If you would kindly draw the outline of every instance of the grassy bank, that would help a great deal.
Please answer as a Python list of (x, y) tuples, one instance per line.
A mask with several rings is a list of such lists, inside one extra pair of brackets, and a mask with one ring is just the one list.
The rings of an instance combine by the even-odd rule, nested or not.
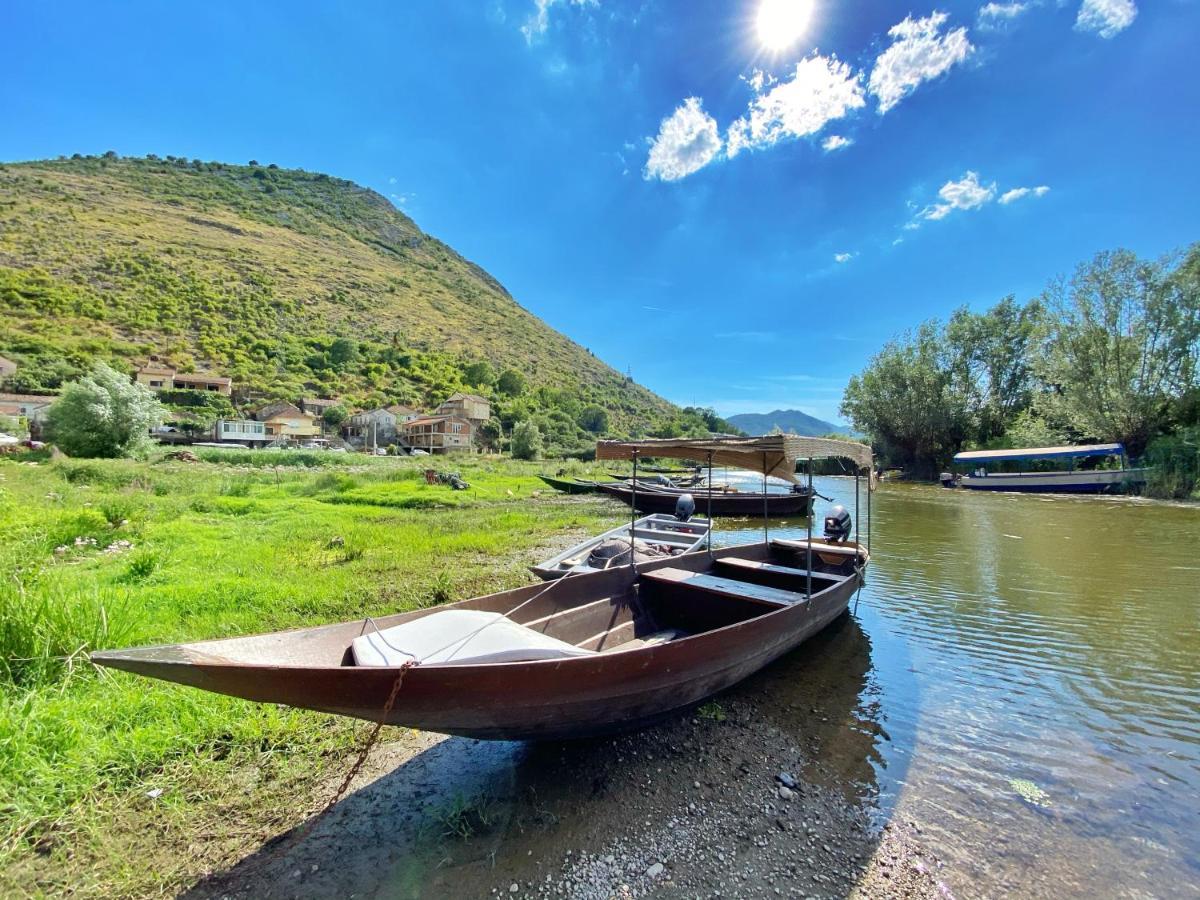
[[(356, 464), (321, 470), (204, 462), (0, 462), (0, 680), (0, 894), (58, 892), (73, 882), (87, 893), (139, 893), (168, 887), (237, 850), (229, 828), (253, 829), (276, 814), (270, 797), (284, 798), (344, 763), (362, 726), (312, 713), (262, 706), (93, 669), (85, 655), (92, 648), (234, 635), (386, 613), (528, 583), (533, 551), (571, 531), (591, 532), (618, 520), (619, 509), (600, 500), (554, 495), (534, 476), (541, 466), (508, 462), (454, 461), (471, 488), (465, 492), (425, 483), (420, 471), (441, 461), (359, 459)], [(198, 828), (196, 850), (216, 859), (154, 858), (155, 835), (133, 825), (144, 819), (179, 836)], [(251, 787), (237, 773), (256, 772)]]

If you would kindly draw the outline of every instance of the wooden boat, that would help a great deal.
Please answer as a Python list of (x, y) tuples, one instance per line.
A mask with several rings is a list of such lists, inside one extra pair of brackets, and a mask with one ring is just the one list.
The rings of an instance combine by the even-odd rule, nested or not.
[[(672, 515), (657, 514), (642, 517), (633, 523), (634, 540), (674, 556), (680, 555), (698, 548), (709, 534), (711, 522), (702, 518), (691, 518), (685, 522)], [(532, 572), (544, 580), (559, 578), (568, 574), (575, 575), (607, 568), (614, 564), (629, 565), (628, 553), (608, 560), (606, 565), (589, 564), (589, 555), (598, 547), (609, 542), (628, 544), (631, 526), (627, 523), (582, 542), (531, 568)]]
[(567, 479), (538, 474), (538, 477), (545, 483), (556, 490), (570, 494), (596, 493), (596, 482), (577, 479)]
[[(265, 703), (274, 703), (480, 739), (559, 739), (584, 737), (637, 727), (691, 706), (746, 677), (791, 650), (841, 615), (862, 583), (868, 555), (858, 544), (813, 546), (811, 554), (802, 542), (772, 541), (694, 553), (637, 567), (619, 567), (366, 622), (362, 620), (255, 636), (92, 653), (95, 664)], [(406, 670), (390, 711), (383, 715), (401, 672), (393, 665), (354, 665), (352, 642), (374, 629), (381, 631), (447, 612), (488, 611), (539, 641), (562, 646), (561, 655), (551, 658), (476, 663), (469, 659), (421, 663)]]
[[(812, 541), (763, 541), (593, 572), (436, 607), (384, 617), (261, 635), (93, 653), (95, 664), (243, 698), (483, 739), (558, 739), (582, 737), (637, 727), (693, 705), (752, 674), (819, 631), (843, 613), (863, 580), (870, 552), (856, 541)], [(597, 458), (622, 458), (653, 447), (648, 456), (707, 457), (709, 463), (742, 465), (761, 454), (761, 473), (794, 479), (795, 462), (801, 453), (845, 456), (870, 471), (871, 451), (863, 445), (774, 434), (757, 439), (657, 440), (598, 443)]]
[[(812, 513), (813, 496), (806, 490), (784, 493), (769, 493), (764, 496), (760, 493), (722, 492), (714, 490), (711, 496), (711, 515), (715, 517), (741, 517), (762, 518), (765, 511), (770, 518), (807, 517)], [(639, 486), (635, 494), (630, 486), (598, 483), (597, 489), (628, 504), (636, 504), (636, 509), (645, 513), (664, 513), (673, 511), (681, 493), (691, 493), (696, 503), (697, 511), (706, 515), (710, 513), (709, 496), (703, 487), (687, 491), (665, 491)]]
[[(1050, 493), (1113, 493), (1136, 489), (1146, 481), (1148, 469), (1127, 467), (1125, 449), (1121, 443), (1107, 444), (960, 452), (953, 457), (956, 464), (974, 466), (970, 474), (941, 473), (940, 480), (945, 487), (959, 487), (974, 490)], [(1024, 462), (1033, 460), (1065, 460), (1069, 466), (1068, 470), (1046, 471), (995, 472), (987, 469), (987, 464), (1005, 462)], [(1075, 469), (1075, 460), (1096, 457), (1120, 457), (1120, 468), (1096, 469)]]

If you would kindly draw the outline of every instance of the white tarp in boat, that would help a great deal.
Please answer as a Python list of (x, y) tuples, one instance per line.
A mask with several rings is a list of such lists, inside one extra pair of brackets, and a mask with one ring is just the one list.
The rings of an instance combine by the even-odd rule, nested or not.
[(516, 623), (499, 613), (474, 610), (445, 610), (385, 629), (364, 634), (352, 641), (352, 653), (357, 666), (399, 666), (414, 659), (423, 664), (476, 664), (553, 659), (592, 655), (593, 651), (584, 650)]

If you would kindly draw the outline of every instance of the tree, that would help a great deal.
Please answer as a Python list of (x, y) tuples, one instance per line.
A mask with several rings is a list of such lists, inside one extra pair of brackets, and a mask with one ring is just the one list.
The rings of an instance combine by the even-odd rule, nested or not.
[(333, 406), (326, 409), (322, 415), (322, 419), (325, 425), (335, 429), (345, 422), (348, 417), (348, 411), (342, 406)]
[(526, 378), (519, 372), (512, 369), (507, 369), (497, 378), (496, 387), (500, 393), (510, 397), (517, 397), (524, 393), (526, 389)]
[(493, 383), (495, 376), (490, 363), (485, 360), (479, 360), (465, 365), (463, 369), (463, 377), (467, 384), (473, 387), (484, 387), (489, 386)]
[(959, 387), (941, 351), (942, 336), (936, 322), (930, 320), (898, 341), (889, 342), (869, 363), (864, 372), (850, 378), (840, 410), (860, 430), (868, 432), (891, 461), (931, 477), (946, 459), (960, 448), (972, 429), (967, 396)]
[(530, 460), (537, 459), (541, 454), (543, 447), (542, 435), (537, 425), (529, 421), (524, 421), (517, 424), (512, 431), (511, 440), (511, 450), (513, 458)]
[(1005, 433), (1018, 414), (1031, 406), (1036, 386), (1031, 357), (1039, 325), (1043, 318), (1043, 307), (1036, 301), (1022, 307), (1011, 294), (981, 315), (962, 307), (954, 313), (946, 326), (945, 337), (950, 369), (957, 381), (957, 388), (966, 394), (978, 442), (985, 443)]
[(609, 430), (609, 416), (607, 410), (597, 405), (589, 405), (582, 410), (578, 419), (579, 426), (590, 433), (597, 434), (603, 434)]
[(1169, 424), (1174, 404), (1195, 385), (1200, 344), (1200, 245), (1195, 245), (1175, 272), (1170, 271), (1170, 260), (1144, 261), (1125, 249), (1098, 254), (1090, 263), (1080, 264), (1070, 282), (1056, 281), (1043, 295), (1051, 313), (1037, 365), (1050, 390), (1039, 400), (1048, 417), (1062, 422), (1081, 436), (1123, 442), (1132, 456), (1140, 455), (1151, 439)]
[(153, 392), (103, 363), (97, 362), (90, 374), (66, 386), (48, 412), (47, 428), (49, 435), (67, 455), (86, 457), (114, 457), (143, 455), (151, 445), (150, 430), (162, 424), (165, 410)]
[(478, 444), (482, 447), (492, 450), (499, 450), (502, 436), (502, 428), (498, 419), (492, 418), (480, 425), (476, 432), (476, 437)]
[(328, 359), (335, 368), (341, 369), (358, 360), (359, 356), (359, 348), (357, 342), (352, 339), (342, 337), (333, 341), (328, 352)]

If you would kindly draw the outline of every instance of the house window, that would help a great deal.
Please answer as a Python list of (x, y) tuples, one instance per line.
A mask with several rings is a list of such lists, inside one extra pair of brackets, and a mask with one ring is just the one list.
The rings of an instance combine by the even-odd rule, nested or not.
[(155, 381), (150, 381), (150, 386), (158, 388), (163, 386), (162, 381)]

